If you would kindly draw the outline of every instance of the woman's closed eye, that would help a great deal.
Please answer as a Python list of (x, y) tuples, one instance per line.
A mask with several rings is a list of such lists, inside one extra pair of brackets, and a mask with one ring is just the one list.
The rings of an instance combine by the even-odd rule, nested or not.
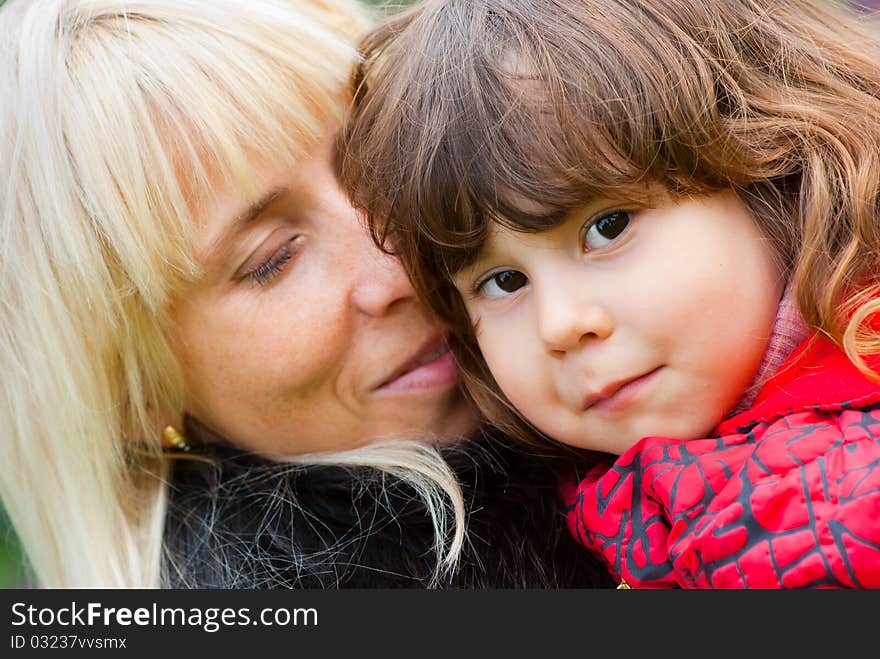
[(262, 261), (257, 265), (244, 273), (240, 279), (248, 281), (261, 286), (268, 284), (279, 274), (284, 270), (296, 253), (300, 236), (295, 236), (284, 243), (266, 259)]
[(603, 248), (611, 244), (624, 233), (631, 223), (633, 214), (631, 211), (616, 210), (609, 212), (604, 212), (593, 219), (586, 225), (583, 235), (582, 246), (585, 252)]
[(476, 296), (484, 296), (490, 298), (501, 298), (513, 294), (528, 283), (528, 277), (521, 272), (514, 270), (505, 270), (493, 273), (479, 280), (474, 288), (474, 292)]

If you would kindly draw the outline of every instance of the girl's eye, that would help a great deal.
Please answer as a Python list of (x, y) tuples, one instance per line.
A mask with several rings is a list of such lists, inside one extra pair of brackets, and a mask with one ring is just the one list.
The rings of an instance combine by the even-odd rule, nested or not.
[(524, 286), (528, 283), (528, 278), (523, 273), (513, 270), (506, 270), (495, 274), (481, 281), (476, 288), (476, 292), (491, 298), (499, 298), (504, 297), (513, 293)]
[(622, 234), (628, 226), (632, 218), (632, 213), (625, 211), (614, 211), (600, 217), (588, 227), (584, 235), (584, 246), (587, 251), (591, 250), (603, 248), (612, 242)]
[(295, 251), (294, 244), (296, 237), (287, 242), (274, 254), (267, 260), (249, 272), (245, 274), (244, 278), (258, 285), (264, 285), (268, 283), (278, 275), (284, 268), (294, 255)]

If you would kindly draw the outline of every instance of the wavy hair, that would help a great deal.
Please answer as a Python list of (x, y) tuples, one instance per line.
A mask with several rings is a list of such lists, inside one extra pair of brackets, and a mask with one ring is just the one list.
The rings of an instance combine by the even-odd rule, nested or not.
[(807, 0), (427, 0), (373, 32), (362, 44), (363, 59), (354, 76), (355, 108), (338, 142), (337, 170), (355, 205), (367, 212), (376, 241), (402, 258), (422, 299), (455, 328), (454, 347), (465, 374), (470, 395), (490, 420), (523, 437), (534, 435), (504, 398), (481, 357), (464, 306), (450, 279), (477, 257), (495, 221), (518, 231), (537, 231), (554, 226), (595, 196), (636, 204), (651, 204), (648, 192), (658, 184), (676, 198), (732, 188), (749, 207), (794, 285), (800, 310), (810, 326), (843, 346), (851, 360), (869, 377), (878, 378), (863, 359), (880, 351), (879, 324), (872, 319), (880, 310), (880, 225), (877, 208), (880, 176), (880, 35), (871, 20), (838, 4)]
[[(170, 345), (169, 300), (199, 270), (193, 259), (195, 210), (210, 197), (218, 172), (230, 183), (248, 191), (258, 183), (247, 155), (258, 152), (265, 161), (291, 165), (340, 119), (346, 105), (345, 82), (356, 57), (353, 40), (367, 28), (367, 19), (354, 2), (342, 0), (8, 0), (0, 10), (0, 260), (0, 425), (5, 429), (0, 495), (20, 538), (37, 584), (50, 587), (155, 587), (161, 585), (162, 538), (170, 457), (161, 449), (161, 428), (181, 421), (184, 399), (182, 371)], [(463, 515), (454, 479), (435, 452), (393, 450), (340, 457), (416, 479), (440, 528), (445, 522), (433, 488), (449, 491), (457, 523)]]

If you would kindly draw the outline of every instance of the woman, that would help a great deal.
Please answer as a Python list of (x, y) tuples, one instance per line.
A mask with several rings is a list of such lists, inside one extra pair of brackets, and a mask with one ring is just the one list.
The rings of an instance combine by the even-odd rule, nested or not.
[[(328, 146), (345, 107), (344, 83), (355, 55), (351, 43), (366, 23), (353, 4), (318, 0), (9, 0), (0, 10), (3, 56), (0, 179), (6, 182), (0, 225), (0, 392), (0, 419), (6, 427), (6, 460), (0, 491), (40, 586), (98, 587), (327, 585), (325, 579), (304, 579), (364, 555), (339, 553), (340, 539), (321, 532), (302, 545), (302, 529), (339, 526), (347, 543), (380, 537), (376, 525), (357, 522), (366, 492), (427, 520), (430, 562), (416, 541), (412, 584), (452, 584), (458, 559), (485, 566), (493, 552), (474, 553), (464, 534), (465, 503), (453, 472), (430, 442), (401, 442), (412, 437), (458, 438), (475, 430), (476, 418), (461, 398), (442, 331), (417, 302), (400, 265), (374, 248), (329, 173)], [(558, 585), (550, 555), (525, 569), (529, 585)], [(353, 522), (321, 503), (341, 488), (353, 496)], [(540, 554), (561, 526), (553, 515), (539, 518)], [(564, 585), (587, 585), (596, 574), (580, 572)], [(396, 566), (409, 566), (409, 551), (398, 544)], [(536, 491), (552, 493), (552, 477), (544, 476)], [(271, 529), (253, 522), (288, 515)], [(378, 473), (403, 477), (387, 489)], [(463, 583), (485, 583), (485, 567)], [(397, 570), (370, 563), (369, 574)]]

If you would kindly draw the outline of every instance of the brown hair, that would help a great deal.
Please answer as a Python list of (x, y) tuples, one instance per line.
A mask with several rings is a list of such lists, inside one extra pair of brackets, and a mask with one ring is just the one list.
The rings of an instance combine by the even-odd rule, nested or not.
[(465, 374), (469, 393), (491, 421), (522, 437), (530, 432), (501, 394), (479, 352), (468, 316), (450, 278), (477, 256), (494, 222), (523, 232), (552, 227), (591, 198), (601, 196), (635, 204), (651, 203), (646, 192), (658, 183), (676, 197), (732, 188), (750, 208), (795, 284), (800, 309), (809, 325), (841, 344), (863, 373), (876, 377), (862, 358), (880, 351), (880, 339), (869, 318), (880, 310), (880, 228), (877, 221), (880, 169), (880, 37), (843, 8), (808, 0), (443, 0), (425, 0), (373, 32), (363, 43), (364, 60), (354, 75), (355, 105), (338, 143), (337, 169), (355, 204), (366, 212), (376, 241), (401, 256), (422, 299), (453, 327), (453, 346)]

